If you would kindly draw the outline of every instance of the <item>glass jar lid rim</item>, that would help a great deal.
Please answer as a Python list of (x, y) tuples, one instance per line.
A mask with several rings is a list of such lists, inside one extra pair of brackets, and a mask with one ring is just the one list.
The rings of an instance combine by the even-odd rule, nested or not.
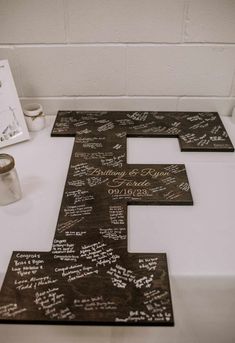
[(0, 154), (0, 161), (3, 160), (7, 160), (8, 163), (5, 165), (1, 166), (1, 163), (0, 166), (0, 174), (2, 174), (8, 172), (14, 168), (15, 164), (14, 158), (11, 155), (7, 154)]

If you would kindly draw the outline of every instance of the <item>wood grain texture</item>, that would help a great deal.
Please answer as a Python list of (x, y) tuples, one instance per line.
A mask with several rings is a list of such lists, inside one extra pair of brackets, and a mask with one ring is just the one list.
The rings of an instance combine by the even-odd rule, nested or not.
[(52, 132), (52, 136), (76, 136), (53, 244), (51, 252), (13, 252), (0, 295), (0, 321), (6, 323), (29, 323), (111, 325), (174, 325), (166, 255), (162, 253), (127, 253), (127, 204), (172, 205), (192, 205), (193, 201), (185, 168), (182, 164), (139, 165), (126, 163), (126, 136), (170, 136), (179, 137), (182, 150), (233, 151), (233, 147), (217, 114), (213, 113), (187, 114), (147, 112), (59, 112)]

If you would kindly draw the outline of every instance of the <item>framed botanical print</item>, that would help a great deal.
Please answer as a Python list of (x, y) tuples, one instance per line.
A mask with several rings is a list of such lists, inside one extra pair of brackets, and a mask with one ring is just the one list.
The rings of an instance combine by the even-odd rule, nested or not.
[(1, 60), (0, 63), (0, 148), (23, 141), (29, 139), (29, 135), (27, 127), (25, 121), (23, 113), (14, 82), (8, 61), (6, 60)]

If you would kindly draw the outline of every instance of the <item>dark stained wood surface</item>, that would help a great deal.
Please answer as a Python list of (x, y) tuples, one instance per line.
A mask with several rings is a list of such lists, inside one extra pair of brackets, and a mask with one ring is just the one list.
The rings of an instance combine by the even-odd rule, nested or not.
[(192, 205), (193, 201), (185, 168), (183, 164), (138, 165), (126, 163), (126, 136), (178, 137), (182, 150), (201, 151), (233, 151), (233, 147), (217, 113), (197, 113), (123, 112), (67, 112), (59, 112), (51, 136), (75, 136), (75, 140), (57, 226), (51, 252), (13, 252), (0, 295), (0, 322), (8, 323), (88, 324), (99, 325), (174, 325), (166, 255), (157, 253), (147, 254), (127, 253), (127, 204), (172, 205)]

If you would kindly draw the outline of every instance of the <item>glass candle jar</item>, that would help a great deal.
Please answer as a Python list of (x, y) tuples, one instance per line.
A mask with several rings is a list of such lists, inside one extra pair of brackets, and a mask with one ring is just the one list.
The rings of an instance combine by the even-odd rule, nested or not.
[(13, 157), (7, 154), (0, 154), (0, 205), (6, 205), (21, 199), (22, 195), (21, 189), (17, 173), (15, 167), (15, 162)]
[(31, 103), (33, 104), (28, 104), (24, 105), (24, 109), (23, 110), (25, 118), (29, 131), (38, 131), (44, 128), (45, 126), (45, 116), (43, 112), (43, 109), (41, 105), (36, 103)]

